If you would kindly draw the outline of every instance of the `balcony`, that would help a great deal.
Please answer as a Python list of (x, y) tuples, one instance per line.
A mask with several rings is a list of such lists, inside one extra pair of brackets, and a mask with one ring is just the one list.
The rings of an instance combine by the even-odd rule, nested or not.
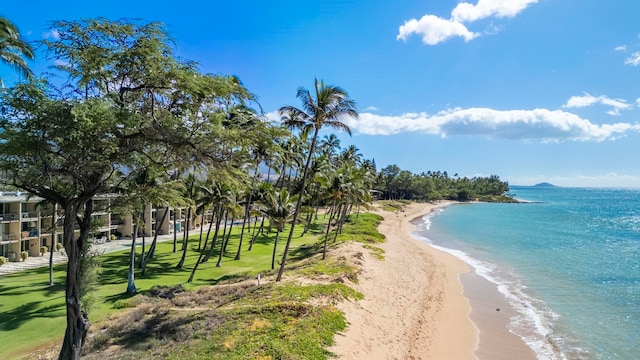
[(19, 214), (17, 213), (3, 213), (5, 214), (0, 214), (0, 222), (4, 222), (17, 221), (19, 220)]
[(14, 234), (2, 234), (4, 235), (0, 235), (0, 244), (4, 243), (8, 243), (15, 242), (19, 240), (17, 236)]
[(38, 217), (37, 213), (33, 212), (22, 212), (22, 220), (33, 219), (37, 219)]

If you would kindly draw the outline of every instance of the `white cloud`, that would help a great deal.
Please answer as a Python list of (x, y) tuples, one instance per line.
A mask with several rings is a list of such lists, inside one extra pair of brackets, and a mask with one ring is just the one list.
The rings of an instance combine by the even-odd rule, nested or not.
[(470, 31), (461, 23), (451, 20), (443, 19), (433, 15), (425, 15), (420, 20), (412, 19), (404, 23), (399, 29), (399, 33), (396, 39), (405, 41), (412, 34), (421, 34), (423, 43), (430, 45), (435, 45), (456, 36), (463, 37), (467, 42), (480, 35)]
[(276, 111), (272, 111), (265, 114), (264, 115), (268, 121), (269, 121), (273, 123), (280, 123), (281, 121), (281, 117), (279, 113), (279, 111), (275, 110)]
[(637, 66), (640, 65), (640, 52), (635, 52), (629, 56), (625, 61), (625, 65)]
[(51, 39), (58, 40), (60, 39), (60, 35), (58, 31), (56, 29), (52, 29), (51, 31), (43, 33), (42, 36), (45, 39)]
[(453, 20), (461, 22), (471, 22), (490, 17), (502, 18), (507, 17), (513, 17), (528, 7), (530, 4), (537, 3), (537, 0), (479, 0), (476, 5), (464, 2), (458, 4), (453, 10), (451, 14)]
[[(463, 37), (467, 42), (481, 35), (481, 32), (474, 32), (468, 29), (464, 23), (474, 22), (478, 20), (492, 17), (496, 18), (513, 17), (525, 9), (531, 4), (535, 3), (539, 0), (478, 0), (477, 4), (473, 4), (465, 2), (460, 3), (452, 10), (450, 20), (429, 14), (424, 15), (420, 20), (414, 19), (406, 21), (399, 29), (397, 40), (401, 40), (406, 41), (409, 36), (413, 34), (418, 34), (422, 36), (423, 43), (430, 45), (435, 45), (455, 37)], [(497, 32), (499, 28), (492, 24), (489, 29), (483, 34), (493, 34)]]
[(366, 111), (378, 111), (379, 109), (377, 107), (373, 106), (369, 106), (364, 109)]
[(622, 46), (618, 46), (613, 50), (616, 51), (620, 51), (625, 52), (627, 49), (626, 45), (620, 45)]
[(612, 99), (606, 96), (593, 96), (587, 93), (582, 96), (572, 96), (565, 105), (562, 106), (565, 108), (581, 108), (591, 106), (597, 104), (601, 104), (610, 106), (614, 109), (607, 110), (607, 114), (614, 115), (619, 115), (621, 110), (627, 110), (632, 108), (632, 105), (628, 104), (625, 100), (621, 99)]
[(433, 115), (410, 113), (397, 116), (385, 116), (368, 113), (362, 113), (358, 119), (346, 119), (347, 124), (357, 133), (372, 135), (390, 135), (409, 132), (417, 132), (445, 137), (458, 135), (479, 136), (501, 139), (526, 140), (538, 139), (544, 142), (583, 141), (597, 141), (614, 140), (623, 136), (630, 131), (640, 132), (640, 125), (634, 125), (626, 123), (606, 124), (601, 125), (595, 124), (574, 114), (560, 110), (537, 109), (531, 110), (510, 110), (504, 111), (485, 108), (475, 108), (463, 109), (457, 108), (437, 113)]

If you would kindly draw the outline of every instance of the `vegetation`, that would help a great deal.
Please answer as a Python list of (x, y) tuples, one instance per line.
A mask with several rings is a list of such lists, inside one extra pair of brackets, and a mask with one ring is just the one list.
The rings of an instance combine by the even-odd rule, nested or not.
[[(11, 21), (4, 17), (0, 17), (0, 61), (9, 66), (14, 68), (22, 75), (27, 78), (32, 78), (33, 74), (26, 63), (25, 58), (30, 59), (34, 58), (33, 47), (22, 38), (18, 29)], [(4, 84), (1, 77), (0, 80), (0, 87), (4, 88)]]
[[(276, 274), (270, 271), (272, 245), (276, 229), (258, 236), (251, 253), (245, 248), (241, 261), (229, 261), (225, 267), (216, 267), (214, 263), (202, 264), (198, 277), (190, 284), (184, 284), (187, 269), (179, 270), (174, 266), (182, 254), (171, 252), (171, 242), (158, 243), (157, 260), (149, 264), (149, 275), (137, 279), (138, 293), (130, 296), (122, 292), (122, 273), (126, 273), (129, 265), (129, 250), (99, 256), (95, 259), (102, 264), (96, 287), (92, 290), (95, 300), (91, 312), (94, 323), (83, 358), (101, 357), (134, 358), (238, 359), (277, 356), (317, 359), (325, 359), (331, 355), (326, 350), (336, 332), (345, 329), (344, 316), (333, 306), (343, 299), (360, 299), (362, 295), (349, 288), (348, 283), (357, 283), (358, 267), (354, 264), (359, 258), (331, 257), (323, 262), (320, 257), (324, 228), (313, 226), (303, 237), (301, 227), (296, 232), (291, 246), (292, 277), (306, 277), (305, 285), (297, 285), (293, 282), (273, 283), (257, 286), (255, 278), (258, 273), (274, 278)], [(0, 341), (8, 345), (3, 350), (3, 358), (12, 358), (47, 341), (53, 333), (35, 330), (44, 327), (61, 332), (64, 326), (63, 286), (59, 280), (53, 288), (47, 285), (45, 267), (5, 276), (0, 288), (6, 297), (0, 319)], [(371, 234), (377, 222), (366, 219), (379, 218), (370, 214), (351, 215), (344, 227), (344, 232), (353, 232), (351, 226)], [(194, 264), (199, 255), (196, 244), (193, 240), (185, 264)], [(230, 236), (230, 247), (239, 244), (240, 228)], [(64, 265), (56, 265), (56, 275), (61, 278)], [(236, 251), (225, 253), (225, 258), (232, 260)], [(37, 351), (32, 358), (44, 355)], [(318, 226), (326, 222), (320, 217)]]
[(429, 172), (416, 174), (406, 170), (401, 170), (397, 165), (390, 165), (381, 170), (377, 177), (376, 188), (381, 194), (380, 198), (388, 200), (409, 200), (428, 201), (446, 199), (460, 201), (468, 201), (472, 200), (498, 202), (510, 202), (515, 200), (506, 194), (509, 190), (509, 183), (501, 181), (496, 174), (489, 177), (475, 177), (470, 179), (466, 177), (460, 177), (456, 174), (451, 178), (446, 171)]
[[(335, 134), (320, 138), (320, 130), (334, 129), (351, 132), (343, 120), (358, 116), (356, 105), (344, 89), (316, 79), (312, 92), (302, 87), (296, 92), (302, 107), (287, 106), (281, 107), (282, 126), (274, 125), (250, 106), (260, 107), (255, 97), (235, 76), (202, 74), (195, 62), (177, 58), (174, 43), (161, 24), (127, 20), (111, 21), (102, 18), (77, 21), (58, 21), (51, 24), (60, 36), (39, 44), (56, 63), (57, 73), (41, 78), (28, 76), (21, 82), (0, 92), (0, 185), (39, 196), (56, 211), (50, 228), (61, 233), (68, 260), (62, 301), (66, 318), (66, 331), (59, 359), (80, 359), (90, 326), (89, 308), (99, 309), (107, 303), (99, 299), (100, 289), (116, 285), (121, 292), (111, 292), (111, 301), (127, 299), (161, 280), (174, 284), (202, 285), (201, 276), (219, 281), (206, 264), (212, 256), (217, 256), (216, 268), (228, 267), (237, 271), (215, 273), (234, 274), (271, 271), (262, 265), (265, 260), (274, 269), (280, 257), (276, 281), (281, 281), (290, 256), (298, 258), (321, 252), (323, 261), (332, 246), (351, 239), (368, 244), (370, 250), (382, 258), (382, 252), (374, 244), (384, 240), (374, 229), (381, 218), (359, 213), (371, 201), (373, 192), (393, 201), (442, 199), (503, 201), (509, 186), (496, 177), (467, 179), (439, 172), (416, 175), (392, 165), (377, 173), (375, 161), (364, 159), (355, 145), (342, 149)], [(89, 237), (96, 224), (92, 216), (97, 210), (116, 212), (132, 217), (134, 225), (133, 237), (126, 261), (126, 272), (114, 270), (123, 265), (108, 256), (96, 257), (90, 251)], [(186, 216), (179, 255), (177, 230), (171, 250), (153, 240), (147, 252), (144, 232), (142, 251), (138, 259), (136, 240), (148, 204), (164, 210), (164, 216)], [(273, 303), (265, 300), (256, 314), (278, 313), (300, 325), (296, 330), (303, 334), (321, 318), (333, 323), (331, 332), (342, 327), (334, 309), (317, 310), (305, 302), (292, 305), (283, 300)], [(16, 28), (0, 18), (0, 56), (7, 52), (19, 56), (10, 58), (24, 71), (20, 56), (31, 57), (30, 48), (20, 41)], [(327, 354), (300, 337), (306, 350), (277, 348), (276, 332), (289, 333), (291, 322), (266, 328), (274, 347), (262, 355), (275, 357), (322, 356)], [(355, 279), (354, 272), (339, 261), (325, 264), (313, 263), (307, 274)], [(209, 315), (222, 320), (217, 329), (237, 337), (235, 321), (253, 314), (237, 308)], [(310, 293), (354, 296), (339, 286), (303, 290)], [(111, 209), (96, 209), (96, 197), (107, 194), (116, 195)], [(322, 241), (293, 249), (309, 233), (320, 237)], [(192, 238), (188, 232), (196, 220), (210, 225)], [(227, 348), (250, 354), (237, 343), (214, 348), (223, 355)], [(278, 245), (280, 231), (289, 230), (283, 250)], [(287, 293), (287, 286), (270, 285), (271, 292)], [(309, 325), (295, 314), (314, 314)], [(328, 334), (318, 334), (314, 341), (325, 344)], [(276, 324), (275, 319), (256, 317), (255, 321)], [(58, 87), (53, 86), (53, 77), (67, 79)], [(49, 291), (57, 292), (52, 271)], [(258, 169), (267, 166), (266, 178)], [(387, 206), (398, 209), (397, 203), (388, 202)], [(245, 236), (250, 244), (242, 249)], [(321, 218), (320, 207), (328, 209)], [(267, 294), (272, 300), (281, 295)]]

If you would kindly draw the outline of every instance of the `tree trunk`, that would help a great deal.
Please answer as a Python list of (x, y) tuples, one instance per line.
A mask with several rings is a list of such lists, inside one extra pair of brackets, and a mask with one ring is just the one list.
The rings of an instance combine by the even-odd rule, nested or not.
[[(144, 276), (146, 271), (146, 267), (148, 263), (153, 257), (155, 253), (159, 231), (158, 227), (159, 227), (158, 223), (156, 221), (156, 231), (154, 235), (154, 238), (150, 246), (150, 248), (146, 255), (143, 259), (141, 271), (141, 276)], [(166, 207), (165, 211), (162, 218), (159, 224), (163, 224), (169, 212), (169, 207)]]
[(274, 244), (273, 253), (272, 255), (271, 270), (274, 270), (275, 268), (275, 262), (277, 247), (278, 242), (279, 238), (280, 231), (277, 230), (275, 239)]
[(200, 226), (201, 229), (200, 230), (199, 240), (198, 244), (197, 251), (201, 251), (202, 247), (202, 240), (203, 236), (204, 222), (205, 216), (204, 211), (202, 215), (202, 220)]
[[(90, 215), (92, 211), (92, 204), (90, 200), (84, 202), (85, 207), (85, 221), (79, 222), (81, 230), (80, 237), (76, 238), (74, 231), (76, 221), (78, 221), (78, 212), (83, 202), (79, 200), (69, 202), (63, 205), (65, 214), (63, 226), (63, 244), (68, 257), (67, 272), (65, 284), (65, 292), (66, 314), (67, 325), (62, 347), (59, 356), (59, 360), (79, 360), (83, 346), (85, 342), (88, 330), (91, 325), (87, 315), (81, 308), (81, 294), (80, 289), (81, 263), (90, 225)], [(86, 217), (88, 211), (88, 220)]]
[(251, 251), (256, 238), (256, 232), (258, 221), (258, 216), (256, 215), (251, 238), (249, 248), (248, 246), (248, 251)]
[(135, 294), (137, 290), (135, 283), (135, 269), (136, 247), (136, 241), (138, 229), (138, 224), (136, 223), (133, 227), (133, 231), (130, 252), (130, 260), (128, 276), (128, 282), (126, 292), (128, 294)]
[(192, 270), (187, 282), (190, 283), (192, 282), (196, 271), (202, 259), (209, 240), (210, 235), (212, 226), (214, 221), (214, 210), (212, 207), (212, 216), (210, 221), (209, 226), (205, 240), (204, 245), (201, 249), (197, 260)]
[[(252, 198), (251, 194), (251, 192), (247, 198), (247, 203), (243, 220), (242, 226), (239, 243), (238, 249), (235, 257), (234, 260), (240, 260), (241, 256), (241, 247), (243, 242), (243, 238), (245, 230), (246, 222), (251, 219), (250, 218), (250, 207)], [(253, 188), (253, 179), (251, 187)]]
[(206, 263), (213, 254), (217, 240), (220, 228), (221, 223), (224, 217), (226, 220), (226, 216), (222, 216), (224, 215), (224, 210), (220, 209), (218, 213), (215, 231), (213, 239), (209, 250), (207, 254), (201, 262), (202, 263)]
[(229, 232), (227, 234), (225, 239), (226, 226), (226, 222), (225, 225), (225, 232), (223, 232), (223, 240), (221, 248), (221, 252), (220, 252), (218, 261), (216, 265), (216, 267), (221, 267), (222, 263), (222, 259), (225, 252), (226, 252), (226, 248), (233, 228), (233, 224), (236, 218), (232, 217), (231, 222), (231, 224), (229, 228)]
[[(140, 263), (139, 267), (142, 268), (143, 261), (145, 256), (145, 249), (146, 235), (144, 227), (143, 229), (142, 235), (141, 254), (140, 259)], [(144, 219), (144, 209), (143, 212), (141, 213), (141, 217), (140, 219), (142, 223)]]
[(346, 217), (346, 215), (348, 207), (346, 203), (341, 205), (342, 208), (340, 212), (337, 212), (337, 226), (335, 234), (333, 241), (334, 243), (337, 241), (337, 237), (339, 233), (341, 233), (342, 228), (342, 224), (343, 224)]
[[(328, 222), (327, 227), (325, 234), (323, 249), (323, 254), (322, 259), (323, 261), (326, 257), (326, 254), (328, 238), (329, 232), (330, 232), (331, 224), (333, 216), (333, 211), (332, 211)], [(332, 208), (335, 207), (335, 199), (332, 207)]]
[(301, 180), (301, 192), (298, 198), (296, 205), (295, 211), (293, 216), (291, 228), (289, 233), (283, 254), (282, 260), (276, 281), (281, 281), (282, 276), (286, 265), (286, 261), (290, 245), (298, 218), (300, 211), (301, 206), (304, 196), (305, 185), (309, 166), (314, 152), (318, 134), (319, 129), (315, 127), (309, 152)]
[(177, 209), (174, 208), (174, 212), (173, 229), (174, 241), (173, 242), (173, 253), (176, 253), (177, 251), (177, 238), (176, 221), (178, 220), (177, 217)]
[(187, 215), (185, 229), (183, 240), (183, 247), (182, 251), (183, 251), (181, 258), (177, 266), (176, 267), (177, 269), (181, 269), (183, 268), (186, 257), (187, 250), (188, 246), (188, 239), (190, 222), (191, 214), (191, 207), (189, 207), (187, 211)]
[(57, 217), (57, 204), (54, 204), (53, 207), (52, 221), (51, 226), (52, 226), (51, 231), (50, 253), (49, 260), (49, 286), (54, 286), (53, 271), (53, 255), (55, 250), (56, 244), (56, 234), (55, 229), (56, 231)]

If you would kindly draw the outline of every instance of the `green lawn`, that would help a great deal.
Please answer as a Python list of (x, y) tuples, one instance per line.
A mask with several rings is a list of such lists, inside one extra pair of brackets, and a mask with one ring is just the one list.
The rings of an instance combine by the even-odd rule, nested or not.
[[(55, 287), (48, 287), (48, 268), (46, 267), (0, 277), (0, 352), (0, 358), (5, 359), (17, 358), (48, 342), (61, 343), (65, 328), (64, 287), (63, 287), (66, 265), (62, 264), (55, 267)], [(155, 285), (171, 285), (184, 284), (189, 289), (215, 284), (221, 281), (256, 277), (258, 273), (267, 274), (270, 270), (272, 249), (275, 232), (259, 236), (251, 252), (247, 251), (249, 237), (245, 237), (240, 261), (234, 260), (239, 240), (239, 226), (236, 226), (229, 242), (221, 267), (216, 267), (218, 252), (206, 263), (200, 265), (192, 284), (185, 284), (198, 256), (196, 249), (199, 234), (192, 234), (185, 266), (182, 270), (174, 269), (181, 256), (181, 251), (173, 254), (171, 242), (159, 243), (156, 256), (148, 266), (146, 277), (141, 277), (137, 272), (135, 282), (139, 292), (147, 291)], [(94, 295), (96, 300), (89, 317), (93, 321), (100, 320), (118, 309), (114, 308), (115, 303), (130, 298), (123, 293), (126, 289), (129, 255), (128, 250), (99, 256), (102, 266), (100, 284)], [(303, 226), (297, 225), (290, 252), (289, 264), (320, 251), (317, 242), (321, 241), (326, 220), (320, 219), (317, 223), (313, 224), (307, 234), (301, 238)], [(287, 228), (280, 235), (277, 260), (281, 258), (288, 232)]]

